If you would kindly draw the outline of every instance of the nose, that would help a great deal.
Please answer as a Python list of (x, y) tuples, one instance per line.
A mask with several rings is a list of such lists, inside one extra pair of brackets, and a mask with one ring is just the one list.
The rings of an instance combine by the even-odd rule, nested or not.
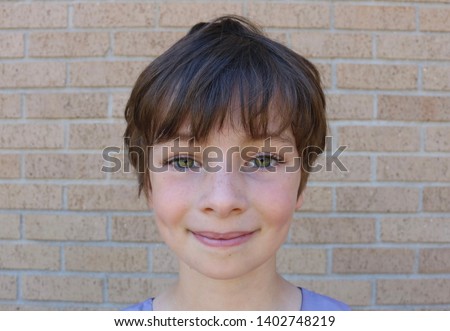
[(199, 202), (199, 206), (202, 212), (218, 218), (225, 218), (237, 215), (244, 212), (247, 209), (248, 203), (247, 195), (245, 193), (245, 185), (244, 180), (238, 171), (227, 172), (224, 168), (219, 171), (205, 174), (204, 180), (202, 184), (202, 193)]

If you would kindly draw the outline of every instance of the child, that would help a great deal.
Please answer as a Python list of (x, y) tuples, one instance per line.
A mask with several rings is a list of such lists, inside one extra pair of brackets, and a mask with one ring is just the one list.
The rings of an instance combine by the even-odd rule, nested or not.
[(126, 107), (125, 115), (128, 125), (124, 134), (131, 162), (138, 171), (139, 192), (144, 191), (162, 237), (179, 258), (179, 277), (177, 283), (156, 297), (128, 308), (134, 310), (349, 310), (346, 305), (335, 300), (295, 286), (283, 279), (276, 271), (276, 252), (285, 240), (294, 211), (302, 206), (309, 171), (317, 155), (317, 149), (324, 150), (326, 130), (325, 101), (317, 70), (309, 61), (282, 45), (265, 37), (259, 29), (242, 17), (225, 16), (208, 23), (198, 23), (180, 40), (148, 66), (138, 78)]

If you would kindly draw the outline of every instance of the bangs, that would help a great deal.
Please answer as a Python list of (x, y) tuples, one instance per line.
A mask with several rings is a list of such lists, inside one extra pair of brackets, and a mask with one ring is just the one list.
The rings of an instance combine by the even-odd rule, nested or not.
[[(287, 48), (259, 34), (246, 35), (252, 31), (237, 33), (231, 29), (227, 32), (218, 33), (211, 27), (212, 23), (193, 30), (154, 62), (143, 73), (151, 83), (143, 93), (140, 104), (133, 108), (140, 110), (138, 123), (142, 123), (146, 126), (138, 128), (146, 138), (146, 143), (152, 145), (177, 138), (181, 129), (187, 127), (191, 137), (200, 142), (205, 141), (212, 131), (220, 130), (227, 121), (235, 129), (242, 128), (252, 139), (263, 139), (272, 135), (278, 135), (289, 128), (295, 129), (305, 127), (301, 135), (295, 134), (297, 140), (307, 139), (311, 134), (311, 116), (312, 101), (310, 96), (317, 87), (307, 85), (312, 79), (308, 75), (318, 78), (318, 74), (313, 66), (305, 66), (305, 60)], [(187, 41), (192, 38), (196, 38), (196, 44)]]
[[(289, 127), (297, 120), (297, 104), (292, 92), (289, 92), (285, 85), (283, 91), (278, 88), (278, 77), (263, 67), (265, 63), (252, 62), (259, 59), (248, 59), (249, 64), (233, 63), (218, 69), (202, 68), (198, 72), (202, 73), (189, 78), (182, 74), (179, 83), (172, 88), (173, 93), (160, 101), (161, 105), (168, 105), (160, 107), (160, 118), (155, 128), (153, 138), (154, 144), (177, 138), (181, 130), (187, 128), (189, 135), (199, 142), (205, 141), (212, 132), (217, 132), (228, 122), (234, 130), (243, 129), (250, 138), (257, 139), (265, 138), (270, 135), (278, 135)], [(195, 86), (202, 86), (194, 90), (190, 89), (188, 81)], [(208, 82), (201, 82), (205, 77), (209, 77)]]

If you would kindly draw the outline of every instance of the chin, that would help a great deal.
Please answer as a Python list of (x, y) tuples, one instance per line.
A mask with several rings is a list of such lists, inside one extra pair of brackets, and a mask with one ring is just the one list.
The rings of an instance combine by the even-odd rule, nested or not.
[(256, 269), (258, 269), (258, 265), (253, 265), (248, 263), (248, 261), (234, 261), (230, 263), (226, 263), (226, 261), (219, 262), (217, 260), (213, 261), (203, 261), (206, 263), (200, 266), (198, 262), (191, 261), (195, 263), (190, 264), (190, 268), (194, 269), (200, 274), (211, 279), (218, 280), (231, 280), (239, 278), (247, 275), (252, 273)]
[(218, 280), (229, 280), (236, 279), (246, 274), (246, 272), (241, 270), (240, 272), (237, 270), (231, 270), (229, 269), (225, 270), (221, 268), (222, 269), (216, 270), (197, 270), (198, 272), (211, 279)]

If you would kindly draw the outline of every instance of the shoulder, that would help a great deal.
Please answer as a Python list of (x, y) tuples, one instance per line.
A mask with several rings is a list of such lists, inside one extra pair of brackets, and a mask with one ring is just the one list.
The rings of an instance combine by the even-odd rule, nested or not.
[(151, 298), (147, 300), (142, 302), (128, 307), (122, 310), (125, 311), (152, 311), (153, 309), (153, 298)]
[(324, 295), (319, 294), (301, 287), (302, 295), (302, 305), (301, 310), (304, 311), (349, 311), (350, 307), (344, 303)]

